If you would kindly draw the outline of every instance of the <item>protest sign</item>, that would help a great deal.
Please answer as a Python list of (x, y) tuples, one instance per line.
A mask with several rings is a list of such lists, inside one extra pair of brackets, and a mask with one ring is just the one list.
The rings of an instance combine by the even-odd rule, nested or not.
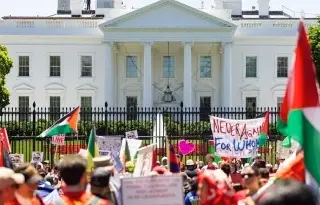
[(100, 155), (105, 156), (110, 155), (112, 151), (114, 151), (119, 154), (121, 147), (121, 137), (119, 136), (97, 136), (96, 138), (98, 146), (98, 148)]
[(137, 139), (138, 138), (138, 134), (137, 130), (132, 130), (134, 131), (129, 131), (125, 133), (127, 139)]
[(146, 176), (151, 172), (152, 166), (153, 151), (155, 144), (154, 145), (150, 145), (142, 148), (138, 150), (138, 154), (133, 175), (135, 177), (142, 176)]
[(142, 140), (132, 139), (122, 139), (121, 147), (119, 157), (120, 155), (120, 159), (122, 159), (125, 149), (125, 143), (126, 141), (124, 140), (127, 140), (130, 154), (130, 158), (133, 159), (135, 156), (138, 150), (141, 146), (142, 144)]
[(124, 168), (122, 164), (118, 154), (117, 153), (113, 151), (111, 154), (111, 155), (113, 159), (114, 164), (114, 168), (119, 172), (121, 172), (123, 169)]
[(10, 154), (9, 157), (10, 155), (10, 160), (11, 160), (14, 166), (18, 166), (23, 163), (24, 163), (24, 154)]
[(259, 118), (247, 120), (232, 120), (214, 117), (215, 116), (210, 116), (210, 120), (213, 137), (216, 153), (218, 155), (224, 157), (241, 158), (245, 158), (254, 157), (258, 154), (259, 146), (258, 138), (261, 132), (262, 126), (264, 122), (264, 118)]
[(139, 177), (125, 178), (121, 179), (122, 197), (123, 205), (180, 205), (184, 205), (183, 197), (184, 198), (182, 183), (182, 179), (181, 175), (158, 175), (156, 176)]
[(293, 140), (291, 140), (291, 148), (286, 148), (282, 146), (282, 141), (278, 140), (277, 142), (276, 149), (276, 155), (277, 159), (286, 159), (290, 157), (299, 147), (299, 146), (298, 142), (297, 142)]
[(41, 152), (34, 152), (36, 151), (32, 152), (32, 161), (30, 162), (42, 162), (43, 160), (43, 154), (45, 153)]
[(54, 135), (56, 136), (52, 136), (51, 143), (55, 145), (64, 145), (65, 143), (65, 135)]

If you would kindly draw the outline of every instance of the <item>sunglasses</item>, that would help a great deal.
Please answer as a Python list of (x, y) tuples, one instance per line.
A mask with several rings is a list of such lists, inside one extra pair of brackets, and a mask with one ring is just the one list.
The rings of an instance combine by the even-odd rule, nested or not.
[(251, 178), (255, 176), (255, 174), (250, 173), (248, 174), (241, 174), (241, 177), (244, 178)]

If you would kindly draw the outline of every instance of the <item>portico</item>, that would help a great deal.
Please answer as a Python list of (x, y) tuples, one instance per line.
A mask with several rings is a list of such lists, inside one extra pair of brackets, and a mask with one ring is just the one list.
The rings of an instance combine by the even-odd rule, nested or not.
[[(179, 106), (182, 100), (184, 107), (200, 107), (202, 97), (210, 97), (210, 106), (232, 106), (232, 39), (236, 26), (228, 21), (208, 14), (175, 1), (160, 1), (104, 23), (99, 26), (104, 33), (105, 52), (106, 58), (105, 81), (105, 98), (110, 106), (128, 106), (128, 98), (135, 97), (137, 106), (148, 107), (157, 107), (166, 105)], [(168, 87), (176, 101), (168, 102), (163, 99), (164, 92)], [(134, 74), (128, 76), (128, 69)], [(165, 10), (166, 16), (161, 15)]]

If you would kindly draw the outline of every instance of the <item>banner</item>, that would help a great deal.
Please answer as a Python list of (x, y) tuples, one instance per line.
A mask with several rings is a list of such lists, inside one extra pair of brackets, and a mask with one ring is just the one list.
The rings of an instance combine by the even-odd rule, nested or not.
[(226, 119), (210, 116), (211, 129), (212, 131), (216, 154), (222, 157), (243, 158), (255, 157), (258, 153), (259, 147), (258, 138), (261, 132), (263, 121), (264, 123), (264, 118), (259, 118), (247, 120), (232, 120)]
[(151, 171), (152, 167), (153, 151), (155, 145), (156, 147), (156, 144), (152, 145), (150, 145), (142, 148), (138, 150), (138, 155), (133, 175), (134, 177), (143, 176), (147, 176)]

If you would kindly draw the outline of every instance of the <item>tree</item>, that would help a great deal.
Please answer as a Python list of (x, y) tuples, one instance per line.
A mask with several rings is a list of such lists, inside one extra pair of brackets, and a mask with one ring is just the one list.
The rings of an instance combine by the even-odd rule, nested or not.
[(11, 58), (9, 57), (7, 48), (5, 46), (1, 46), (0, 44), (0, 109), (5, 107), (6, 106), (10, 103), (10, 98), (9, 100), (10, 94), (5, 84), (6, 82), (6, 75), (10, 73), (10, 71), (13, 66), (13, 62)]
[(317, 78), (320, 85), (320, 17), (318, 20), (318, 24), (314, 26), (310, 26), (308, 31), (309, 35), (309, 40), (310, 42), (313, 55), (314, 62), (315, 62), (317, 77)]

